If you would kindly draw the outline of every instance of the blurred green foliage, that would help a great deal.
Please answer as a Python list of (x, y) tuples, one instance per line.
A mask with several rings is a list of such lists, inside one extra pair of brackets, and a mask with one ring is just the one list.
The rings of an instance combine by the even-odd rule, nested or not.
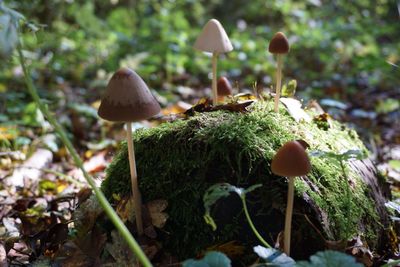
[[(324, 0), (254, 0), (250, 1), (236, 0), (103, 0), (94, 1), (72, 0), (32, 0), (28, 1), (4, 0), (6, 5), (20, 12), (29, 20), (44, 27), (35, 33), (24, 30), (23, 40), (28, 51), (26, 55), (35, 69), (36, 82), (45, 90), (53, 90), (66, 81), (74, 87), (95, 88), (105, 84), (109, 74), (121, 66), (128, 66), (136, 70), (154, 89), (161, 90), (167, 88), (166, 84), (181, 84), (197, 87), (209, 86), (210, 58), (202, 53), (193, 49), (192, 45), (203, 26), (211, 18), (218, 18), (224, 26), (234, 46), (235, 50), (221, 57), (219, 64), (220, 75), (227, 75), (232, 81), (238, 81), (241, 88), (250, 88), (255, 81), (264, 86), (271, 86), (273, 79), (275, 62), (273, 56), (267, 52), (268, 41), (277, 30), (285, 32), (291, 44), (291, 52), (285, 59), (285, 80), (297, 79), (299, 91), (318, 98), (333, 88), (339, 88), (349, 94), (361, 89), (371, 87), (386, 89), (398, 85), (400, 77), (389, 62), (399, 65), (400, 37), (399, 15), (395, 1), (385, 0), (330, 1)], [(0, 90), (5, 91), (21, 87), (17, 63), (11, 56), (8, 61), (0, 66)], [(101, 92), (91, 91), (92, 98), (97, 98)]]

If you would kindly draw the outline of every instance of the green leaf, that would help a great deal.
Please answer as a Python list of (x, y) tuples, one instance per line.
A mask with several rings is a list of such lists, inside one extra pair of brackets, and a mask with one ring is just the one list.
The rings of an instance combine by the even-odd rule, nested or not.
[(268, 248), (259, 245), (259, 246), (254, 247), (253, 250), (257, 255), (265, 261), (265, 266), (288, 267), (296, 266), (295, 265), (295, 261), (284, 253), (283, 252), (276, 249)]
[(24, 16), (17, 12), (11, 9), (6, 7), (1, 1), (0, 4), (0, 57), (2, 56), (6, 57), (10, 55), (12, 51), (18, 43), (18, 34), (19, 20), (24, 19)]
[(184, 261), (182, 265), (182, 267), (208, 267), (210, 266), (206, 263), (205, 262), (191, 259)]
[(388, 163), (390, 167), (394, 169), (396, 171), (400, 172), (400, 160), (390, 160)]
[(72, 103), (68, 105), (69, 108), (77, 112), (78, 113), (91, 118), (98, 119), (97, 110), (91, 106), (83, 103)]
[(229, 258), (224, 254), (220, 252), (212, 251), (213, 252), (208, 252), (203, 259), (198, 260), (190, 259), (183, 262), (182, 266), (185, 267), (231, 267), (231, 262)]
[(204, 206), (206, 211), (204, 217), (206, 223), (212, 226), (213, 230), (216, 230), (216, 225), (210, 214), (210, 210), (211, 206), (215, 204), (219, 199), (229, 196), (231, 192), (236, 192), (242, 199), (246, 193), (250, 192), (261, 186), (261, 184), (258, 184), (251, 186), (247, 189), (236, 187), (227, 183), (218, 183), (208, 188), (206, 192), (203, 197)]
[(400, 108), (400, 100), (392, 98), (386, 98), (388, 99), (378, 101), (377, 106), (376, 104), (375, 110), (376, 112), (382, 114), (386, 114), (394, 111)]
[(18, 35), (17, 26), (14, 24), (11, 16), (7, 14), (4, 14), (0, 16), (0, 26), (1, 24), (0, 33), (0, 55), (2, 56), (6, 56), (10, 54), (17, 44), (18, 40)]
[(336, 251), (327, 250), (325, 251), (321, 251), (310, 257), (310, 262), (304, 261), (297, 262), (296, 266), (301, 267), (319, 267), (323, 266), (336, 267), (340, 267), (344, 266), (349, 267), (362, 267), (363, 265), (359, 263), (356, 262), (355, 258), (354, 258), (349, 255)]
[(293, 97), (295, 94), (297, 86), (297, 80), (292, 80), (287, 83), (288, 84), (283, 85), (282, 90), (282, 96), (285, 97)]

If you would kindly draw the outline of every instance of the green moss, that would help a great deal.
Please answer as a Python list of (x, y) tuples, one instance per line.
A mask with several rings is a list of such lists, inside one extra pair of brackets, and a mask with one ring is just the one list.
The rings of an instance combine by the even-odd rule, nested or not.
[[(260, 182), (264, 186), (249, 195), (251, 213), (260, 232), (272, 243), (283, 227), (287, 187), (285, 178), (274, 176), (270, 170), (270, 162), (277, 149), (288, 140), (304, 139), (310, 146), (309, 150), (321, 150), (339, 153), (352, 149), (367, 150), (354, 132), (334, 121), (329, 129), (320, 129), (315, 123), (295, 122), (282, 107), (278, 114), (272, 112), (270, 103), (254, 103), (249, 113), (234, 113), (222, 111), (198, 114), (185, 120), (178, 120), (171, 123), (165, 123), (155, 128), (137, 131), (134, 136), (139, 182), (144, 201), (161, 198), (168, 200), (170, 219), (161, 233), (164, 247), (180, 257), (190, 257), (207, 247), (217, 243), (235, 240), (255, 243), (252, 234), (242, 220), (240, 203), (233, 197), (216, 205), (215, 214), (219, 229), (215, 233), (204, 222), (202, 197), (207, 188), (217, 182), (226, 182), (239, 186), (247, 187)], [(347, 172), (353, 183), (351, 199), (348, 204), (344, 199), (345, 186), (339, 163), (331, 159), (323, 158), (312, 158), (312, 172), (307, 178), (295, 180), (297, 201), (303, 201), (306, 194), (328, 217), (328, 225), (319, 225), (326, 239), (337, 240), (348, 237), (348, 233), (356, 234), (362, 231), (367, 236), (370, 246), (375, 246), (376, 234), (380, 228), (373, 202), (359, 176), (347, 166)], [(114, 194), (126, 195), (130, 193), (129, 168), (126, 143), (122, 147), (107, 170), (107, 177), (101, 188), (110, 200)], [(311, 218), (318, 215), (306, 205), (295, 205), (294, 225), (304, 223), (304, 216), (297, 214), (306, 214)], [(309, 225), (308, 232), (301, 238), (305, 240), (320, 239)], [(359, 229), (359, 221), (365, 222), (366, 229)], [(307, 256), (298, 253), (299, 257)]]

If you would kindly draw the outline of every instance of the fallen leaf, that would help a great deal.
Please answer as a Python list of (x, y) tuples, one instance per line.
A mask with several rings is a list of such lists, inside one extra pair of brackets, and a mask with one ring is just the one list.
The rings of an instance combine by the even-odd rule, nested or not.
[(360, 236), (356, 236), (358, 237), (354, 238), (348, 242), (348, 247), (346, 248), (346, 252), (353, 256), (360, 262), (364, 264), (364, 266), (371, 267), (373, 264), (373, 255), (371, 251), (369, 249), (361, 240)]
[(90, 173), (95, 173), (104, 170), (107, 164), (107, 162), (105, 159), (106, 152), (104, 151), (99, 153), (95, 156), (91, 157), (88, 161), (84, 162), (84, 167), (86, 171)]
[(116, 206), (116, 211), (119, 216), (123, 222), (129, 221), (134, 222), (135, 215), (134, 208), (133, 198), (129, 196), (122, 198), (118, 203), (117, 208)]
[(301, 106), (302, 106), (301, 102), (299, 100), (291, 98), (279, 98), (280, 102), (282, 102), (288, 111), (288, 112), (296, 122), (299, 122), (303, 120), (307, 122), (311, 122), (311, 118), (304, 110)]
[(164, 227), (164, 226), (166, 222), (169, 217), (167, 213), (163, 212), (168, 206), (168, 204), (167, 200), (159, 199), (146, 203), (151, 219), (152, 223), (155, 227), (160, 228)]

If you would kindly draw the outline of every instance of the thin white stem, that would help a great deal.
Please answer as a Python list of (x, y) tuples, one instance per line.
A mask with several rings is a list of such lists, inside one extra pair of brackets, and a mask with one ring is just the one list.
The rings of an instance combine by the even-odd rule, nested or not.
[(213, 100), (213, 104), (214, 106), (218, 104), (218, 100), (217, 83), (217, 65), (218, 53), (216, 52), (214, 52), (212, 56), (212, 86)]
[(294, 190), (294, 178), (296, 177), (288, 177), (289, 181), (288, 192), (287, 204), (285, 221), (284, 238), (284, 251), (289, 257), (290, 253), (290, 249), (291, 229), (292, 216), (293, 210)]
[(131, 180), (133, 198), (134, 204), (134, 208), (136, 220), (136, 224), (139, 236), (143, 234), (142, 211), (141, 197), (138, 185), (138, 180), (137, 175), (135, 158), (133, 142), (132, 137), (132, 124), (131, 122), (127, 122), (127, 127), (126, 132), (127, 130), (127, 136), (128, 152), (130, 168)]
[(274, 111), (277, 112), (278, 112), (279, 101), (280, 97), (281, 89), (282, 69), (283, 61), (283, 56), (282, 54), (278, 54), (277, 57), (277, 65), (276, 84), (276, 89), (275, 100)]

